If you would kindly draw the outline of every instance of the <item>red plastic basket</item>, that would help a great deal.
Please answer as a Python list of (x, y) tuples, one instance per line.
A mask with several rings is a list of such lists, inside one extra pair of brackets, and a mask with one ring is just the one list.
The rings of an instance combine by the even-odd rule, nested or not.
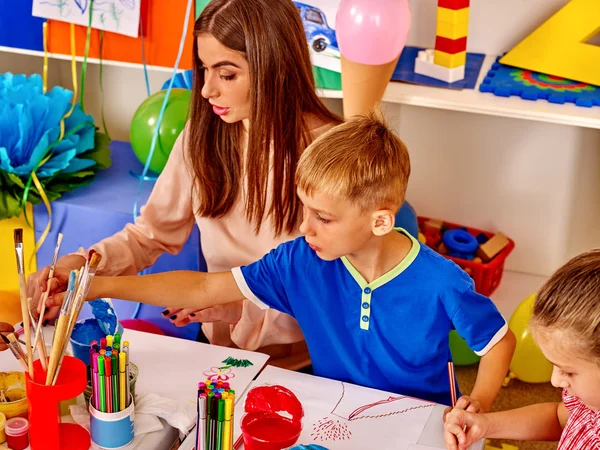
[[(503, 250), (487, 263), (471, 261), (446, 255), (443, 256), (453, 261), (467, 272), (473, 278), (476, 292), (489, 297), (495, 290), (501, 282), (503, 274), (505, 260), (515, 247), (514, 241), (508, 238), (509, 243)], [(443, 221), (443, 226), (446, 230), (461, 228), (465, 228), (471, 235), (476, 236), (482, 233), (489, 238), (493, 237), (495, 233), (474, 228)], [(418, 220), (419, 230), (423, 230), (424, 224), (431, 218), (418, 216)], [(437, 252), (437, 247), (433, 249)]]

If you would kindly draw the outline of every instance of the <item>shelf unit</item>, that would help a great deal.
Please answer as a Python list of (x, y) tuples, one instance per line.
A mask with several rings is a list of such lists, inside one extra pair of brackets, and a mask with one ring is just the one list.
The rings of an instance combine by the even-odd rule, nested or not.
[[(482, 93), (475, 89), (453, 90), (391, 81), (388, 86), (383, 97), (383, 102), (433, 108), (520, 119), (530, 120), (589, 128), (600, 129), (600, 107), (585, 108), (569, 104), (559, 105), (550, 103), (544, 100), (534, 101), (529, 101), (516, 97), (502, 98), (489, 93)], [(486, 56), (484, 60), (477, 84), (479, 86), (495, 60), (495, 56)], [(319, 96), (326, 98), (342, 98), (342, 92), (333, 90), (319, 90)]]

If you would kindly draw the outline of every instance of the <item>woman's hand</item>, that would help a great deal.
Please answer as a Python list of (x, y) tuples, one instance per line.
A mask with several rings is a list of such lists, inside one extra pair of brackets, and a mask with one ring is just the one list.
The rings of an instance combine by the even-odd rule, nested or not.
[[(79, 255), (67, 255), (60, 258), (57, 262), (52, 280), (50, 285), (49, 296), (46, 305), (48, 308), (44, 314), (46, 321), (51, 320), (57, 317), (60, 310), (58, 305), (62, 304), (68, 284), (69, 276), (71, 271), (79, 269), (84, 265), (86, 261), (84, 257)], [(42, 269), (30, 275), (27, 284), (27, 296), (32, 298), (31, 308), (32, 315), (37, 319), (41, 310), (41, 301), (47, 288), (47, 284), (50, 268), (47, 266)]]
[(170, 320), (175, 325), (179, 327), (185, 326), (192, 322), (196, 322), (205, 323), (222, 321), (231, 325), (235, 325), (240, 320), (242, 313), (242, 301), (235, 302), (216, 306), (200, 310), (168, 308), (163, 311), (162, 315)]
[(470, 445), (486, 437), (489, 432), (489, 422), (487, 419), (488, 415), (468, 412), (463, 409), (454, 408), (451, 412), (446, 415), (444, 427), (444, 441), (448, 450), (467, 450)]

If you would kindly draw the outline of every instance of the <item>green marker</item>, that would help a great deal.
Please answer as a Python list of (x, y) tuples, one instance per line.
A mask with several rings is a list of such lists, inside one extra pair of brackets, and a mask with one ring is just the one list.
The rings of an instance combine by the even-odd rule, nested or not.
[(212, 433), (213, 435), (211, 416), (217, 412), (212, 412), (212, 407), (214, 395), (212, 391), (207, 394), (207, 412), (206, 419), (207, 429), (206, 436), (207, 442), (206, 449), (211, 449)]
[(119, 375), (117, 355), (113, 354), (111, 356), (111, 369), (112, 373), (110, 378), (112, 383), (112, 411), (117, 413), (120, 409), (119, 404), (119, 392), (118, 379)]
[(217, 424), (216, 437), (216, 450), (222, 450), (223, 434), (223, 425), (224, 417), (225, 401), (221, 399), (218, 402)]
[(105, 373), (105, 365), (104, 356), (100, 355), (98, 357), (98, 371), (99, 393), (99, 398), (100, 402), (99, 409), (100, 412), (107, 412), (106, 401), (106, 396)]

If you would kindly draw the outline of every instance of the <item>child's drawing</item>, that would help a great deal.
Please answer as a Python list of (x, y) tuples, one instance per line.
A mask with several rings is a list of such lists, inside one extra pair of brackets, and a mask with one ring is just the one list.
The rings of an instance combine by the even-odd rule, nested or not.
[(208, 379), (216, 382), (221, 381), (225, 382), (235, 377), (235, 374), (229, 366), (225, 366), (219, 367), (214, 366), (209, 369), (202, 374)]
[(33, 0), (33, 8), (32, 12), (34, 16), (63, 21), (80, 25), (87, 26), (89, 21), (90, 8), (92, 12), (92, 28), (110, 31), (134, 37), (138, 36), (140, 13), (140, 0)]
[[(292, 391), (301, 402), (304, 412), (302, 431), (298, 442), (306, 446), (312, 444), (325, 446), (328, 450), (368, 448), (403, 450), (409, 450), (410, 446), (418, 442), (425, 426), (434, 410), (435, 404), (405, 396), (387, 393), (342, 382), (287, 371), (269, 366), (259, 376), (254, 385), (281, 385)], [(440, 417), (440, 431), (443, 427)]]

